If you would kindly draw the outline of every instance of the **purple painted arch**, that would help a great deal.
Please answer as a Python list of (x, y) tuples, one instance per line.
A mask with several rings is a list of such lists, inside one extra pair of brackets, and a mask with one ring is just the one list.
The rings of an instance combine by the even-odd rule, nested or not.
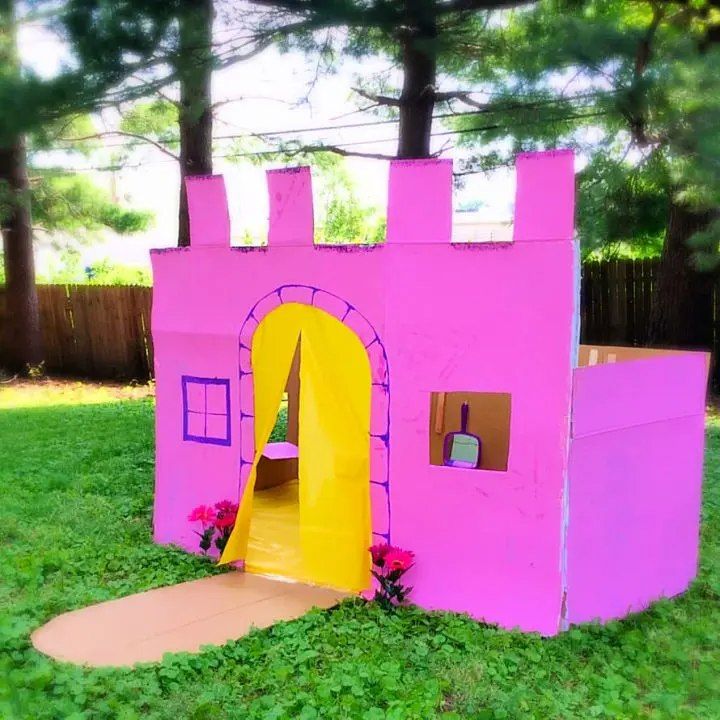
[(241, 455), (240, 464), (240, 496), (247, 480), (255, 453), (254, 440), (254, 392), (251, 350), (254, 333), (264, 317), (281, 305), (288, 303), (299, 303), (315, 307), (339, 320), (357, 335), (367, 352), (371, 370), (371, 414), (369, 440), (370, 444), (370, 486), (373, 542), (390, 542), (391, 512), (389, 487), (390, 449), (389, 445), (390, 425), (390, 377), (386, 350), (378, 333), (366, 317), (351, 303), (330, 292), (307, 285), (289, 284), (280, 286), (258, 300), (247, 315), (240, 329), (239, 346), (240, 440)]

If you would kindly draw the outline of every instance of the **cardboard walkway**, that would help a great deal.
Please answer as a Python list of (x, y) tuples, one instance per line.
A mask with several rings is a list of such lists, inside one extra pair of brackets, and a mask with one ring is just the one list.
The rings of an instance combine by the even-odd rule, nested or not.
[(281, 581), (242, 572), (229, 573), (156, 589), (91, 606), (58, 616), (34, 632), (31, 639), (36, 649), (56, 659), (91, 666), (129, 666), (139, 662), (159, 661), (168, 652), (197, 652), (203, 645), (220, 645), (247, 634), (252, 627), (262, 628), (284, 620), (296, 619), (314, 607), (329, 608), (348, 595), (340, 591)]

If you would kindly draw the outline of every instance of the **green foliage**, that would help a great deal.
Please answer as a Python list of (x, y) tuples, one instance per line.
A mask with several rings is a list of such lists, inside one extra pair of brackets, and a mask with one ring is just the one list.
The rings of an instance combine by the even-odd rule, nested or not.
[(364, 206), (357, 194), (355, 185), (348, 171), (345, 159), (331, 152), (303, 152), (301, 144), (293, 141), (284, 143), (273, 154), (265, 153), (261, 157), (250, 155), (257, 146), (258, 140), (250, 139), (235, 144), (235, 160), (261, 166), (268, 162), (280, 162), (286, 164), (306, 164), (312, 166), (316, 205), (315, 243), (328, 244), (346, 244), (350, 243), (371, 244), (381, 242), (385, 239), (386, 220), (377, 207)]
[(76, 247), (72, 246), (61, 249), (59, 253), (57, 259), (54, 257), (47, 272), (37, 272), (37, 282), (42, 283), (56, 284), (73, 283), (81, 283), (87, 281), (87, 276), (84, 271), (81, 261), (81, 253)]
[(351, 177), (347, 170), (345, 160), (329, 153), (319, 153), (311, 156), (312, 163), (317, 170), (317, 177), (319, 208), (319, 222), (316, 231), (316, 242), (344, 244), (349, 243), (377, 243), (384, 239), (386, 223), (375, 208), (363, 206), (358, 197)]
[(142, 267), (121, 264), (113, 262), (108, 259), (101, 260), (86, 266), (82, 264), (80, 252), (75, 247), (64, 248), (59, 257), (60, 262), (50, 268), (48, 272), (38, 275), (38, 281), (43, 283), (58, 284), (70, 283), (102, 285), (133, 285), (152, 286), (152, 277), (149, 269)]
[[(720, 16), (709, 2), (659, 3), (649, 0), (630, 3), (620, 0), (542, 0), (528, 9), (510, 14), (495, 29), (497, 52), (491, 57), (467, 52), (465, 65), (449, 64), (462, 78), (488, 87), (491, 100), (478, 116), (459, 119), (453, 124), (466, 132), (462, 141), (467, 145), (483, 143), (486, 147), (470, 164), (487, 165), (486, 154), (495, 154), (490, 164), (505, 164), (514, 151), (559, 145), (572, 146), (592, 160), (589, 175), (601, 173), (601, 185), (585, 183), (580, 192), (595, 193), (581, 198), (581, 208), (590, 210), (592, 226), (586, 223), (580, 234), (588, 252), (596, 249), (600, 240), (612, 246), (618, 243), (617, 231), (626, 226), (624, 242), (631, 237), (645, 253), (649, 238), (659, 238), (658, 218), (671, 201), (700, 212), (718, 207), (720, 198)], [(710, 264), (719, 262), (720, 223), (694, 238), (696, 254)], [(593, 212), (607, 199), (606, 220)]]
[(284, 401), (278, 413), (275, 425), (271, 433), (270, 442), (281, 442), (286, 440), (287, 434), (287, 422), (288, 418), (287, 413), (287, 403)]
[[(14, 72), (9, 63), (3, 64), (0, 74), (0, 105), (4, 108), (0, 118), (0, 142), (19, 133), (44, 133), (43, 128), (79, 113), (93, 112), (100, 105), (145, 96), (152, 92), (154, 86), (136, 82), (119, 93), (117, 88), (133, 75), (154, 67), (156, 83), (167, 84), (168, 80), (159, 81), (157, 72), (162, 66), (157, 61), (158, 51), (166, 40), (176, 38), (173, 22), (177, 17), (180, 0), (68, 0), (62, 3), (51, 3), (34, 0), (27, 5), (41, 5), (45, 22), (52, 26), (68, 43), (71, 57), (56, 76), (46, 80), (26, 67), (22, 73)], [(173, 48), (165, 45), (165, 53)]]
[(584, 256), (603, 257), (628, 256), (628, 252), (634, 257), (651, 257), (660, 255), (669, 210), (670, 184), (667, 169), (661, 158), (656, 155), (648, 162), (633, 166), (626, 162), (598, 153), (578, 175), (578, 205), (576, 215)]
[(196, 655), (178, 654), (133, 669), (88, 669), (50, 660), (32, 649), (29, 633), (55, 615), (96, 602), (217, 572), (212, 564), (173, 548), (154, 545), (150, 536), (153, 483), (153, 407), (148, 399), (100, 404), (7, 408), (0, 413), (2, 503), (0, 514), (0, 717), (9, 720), (90, 720), (267, 719), (424, 720), (431, 718), (487, 720), (713, 720), (720, 716), (720, 697), (717, 672), (720, 655), (720, 423), (715, 418), (709, 431), (700, 578), (683, 598), (656, 603), (651, 610), (605, 627), (586, 625), (552, 639), (499, 630), (459, 615), (401, 608), (390, 615), (362, 601), (347, 601), (333, 611), (314, 611), (294, 622), (282, 623)]
[(132, 133), (160, 138), (176, 138), (178, 133), (178, 111), (176, 105), (164, 99), (157, 99), (150, 101), (137, 103), (127, 112), (123, 115), (120, 126), (121, 130)]
[(144, 230), (150, 226), (153, 215), (149, 212), (122, 208), (113, 201), (108, 193), (95, 185), (87, 176), (58, 174), (51, 171), (35, 171), (36, 177), (32, 187), (32, 206), (34, 222), (48, 232), (61, 231), (77, 235), (84, 232), (105, 229), (109, 229), (121, 234), (130, 234)]
[(352, 189), (326, 199), (322, 208), (323, 214), (323, 219), (316, 231), (316, 242), (322, 243), (339, 244), (355, 243), (370, 244), (383, 242), (385, 234), (385, 224), (384, 219), (377, 218), (375, 209), (362, 207)]
[(142, 267), (126, 265), (105, 259), (92, 264), (84, 271), (89, 284), (106, 285), (137, 285), (152, 286), (152, 277), (149, 269)]
[(98, 132), (92, 118), (86, 114), (77, 114), (59, 119), (52, 119), (44, 125), (35, 128), (28, 139), (28, 144), (31, 154), (38, 151), (58, 149), (60, 147), (85, 156), (89, 156), (101, 147), (101, 140), (96, 136)]

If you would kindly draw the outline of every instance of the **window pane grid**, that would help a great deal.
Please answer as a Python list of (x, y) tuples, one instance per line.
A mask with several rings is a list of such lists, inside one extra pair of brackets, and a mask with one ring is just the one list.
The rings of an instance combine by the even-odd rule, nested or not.
[(230, 429), (230, 414), (229, 379), (182, 376), (183, 424), (183, 439), (186, 441), (229, 446), (231, 444)]

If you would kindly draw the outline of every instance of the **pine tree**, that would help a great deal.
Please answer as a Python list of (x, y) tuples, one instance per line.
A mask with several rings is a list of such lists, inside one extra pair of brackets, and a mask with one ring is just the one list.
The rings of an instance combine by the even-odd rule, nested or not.
[[(0, 218), (2, 222), (3, 252), (5, 268), (7, 325), (6, 338), (10, 368), (17, 371), (39, 366), (43, 359), (38, 300), (35, 284), (35, 277), (25, 140), (23, 133), (16, 132), (0, 135)], [(20, 65), (17, 46), (17, 25), (14, 0), (0, 0), (0, 82), (14, 83), (20, 74)]]
[[(296, 35), (305, 32), (306, 48), (308, 39), (307, 34), (324, 27), (338, 27), (347, 30), (348, 41), (339, 50), (359, 57), (383, 54), (402, 67), (402, 86), (396, 91), (378, 90), (370, 83), (355, 90), (364, 98), (372, 103), (372, 108), (381, 108), (396, 113), (399, 120), (397, 158), (422, 158), (431, 156), (431, 137), (434, 112), (437, 106), (455, 100), (472, 102), (467, 91), (439, 90), (439, 63), (442, 57), (456, 57), (458, 49), (470, 36), (475, 37), (490, 20), (493, 12), (501, 9), (529, 4), (532, 0), (385, 0), (369, 3), (358, 0), (339, 2), (332, 0), (252, 0), (255, 5), (270, 8), (280, 8), (305, 20), (295, 31)], [(317, 52), (317, 45), (308, 44)]]
[(35, 276), (33, 245), (34, 234), (32, 212), (36, 210), (38, 226), (48, 229), (75, 229), (79, 227), (109, 227), (122, 232), (140, 229), (150, 220), (146, 213), (123, 210), (115, 205), (87, 180), (67, 177), (51, 169), (35, 171), (30, 178), (28, 167), (28, 147), (51, 148), (52, 138), (73, 125), (70, 114), (91, 105), (89, 90), (98, 79), (89, 76), (84, 84), (77, 73), (68, 73), (52, 82), (43, 82), (21, 66), (17, 46), (18, 18), (15, 0), (0, 0), (0, 99), (5, 110), (0, 116), (0, 216), (3, 239), (3, 275), (5, 290), (7, 320), (3, 342), (9, 370), (21, 372), (41, 366), (44, 357)]
[[(184, 179), (189, 176), (212, 174), (213, 105), (211, 95), (212, 73), (253, 57), (294, 29), (306, 29), (312, 23), (295, 21), (288, 13), (250, 12), (246, 6), (236, 16), (232, 0), (68, 0), (57, 20), (79, 62), (81, 72), (95, 78), (94, 90), (83, 94), (91, 97), (95, 108), (108, 104), (117, 105), (147, 98), (161, 99), (177, 108), (179, 152), (176, 158), (180, 166), (178, 246), (188, 245), (190, 240)], [(213, 36), (213, 25), (219, 7), (224, 10), (226, 31), (229, 17), (233, 19), (232, 27), (218, 39)], [(175, 96), (166, 92), (167, 88), (178, 89)]]
[[(592, 159), (585, 178), (583, 205), (605, 213), (607, 226), (617, 228), (630, 217), (647, 223), (633, 225), (641, 237), (660, 220), (664, 231), (662, 257), (651, 318), (650, 339), (654, 344), (680, 346), (707, 346), (708, 289), (713, 278), (706, 271), (719, 265), (720, 147), (720, 19), (716, 2), (703, 0), (694, 3), (608, 0), (545, 0), (529, 11), (515, 13), (497, 32), (499, 52), (490, 64), (467, 57), (461, 74), (490, 88), (494, 96), (487, 111), (496, 121), (483, 128), (483, 118), (465, 118), (456, 124), (467, 144), (510, 138), (512, 143), (503, 147), (512, 151), (558, 143), (573, 145)], [(476, 158), (477, 166), (506, 162), (506, 151)], [(642, 201), (632, 208), (622, 199)]]
[(212, 29), (215, 14), (213, 0), (169, 0), (165, 2), (146, 2), (138, 0), (69, 0), (56, 21), (63, 30), (84, 74), (96, 78), (93, 105), (119, 104), (155, 94), (176, 83), (181, 88), (177, 102), (180, 145), (179, 162), (181, 175), (179, 213), (178, 245), (189, 245), (189, 231), (184, 181), (187, 176), (212, 174), (212, 137), (211, 78), (215, 62)]

